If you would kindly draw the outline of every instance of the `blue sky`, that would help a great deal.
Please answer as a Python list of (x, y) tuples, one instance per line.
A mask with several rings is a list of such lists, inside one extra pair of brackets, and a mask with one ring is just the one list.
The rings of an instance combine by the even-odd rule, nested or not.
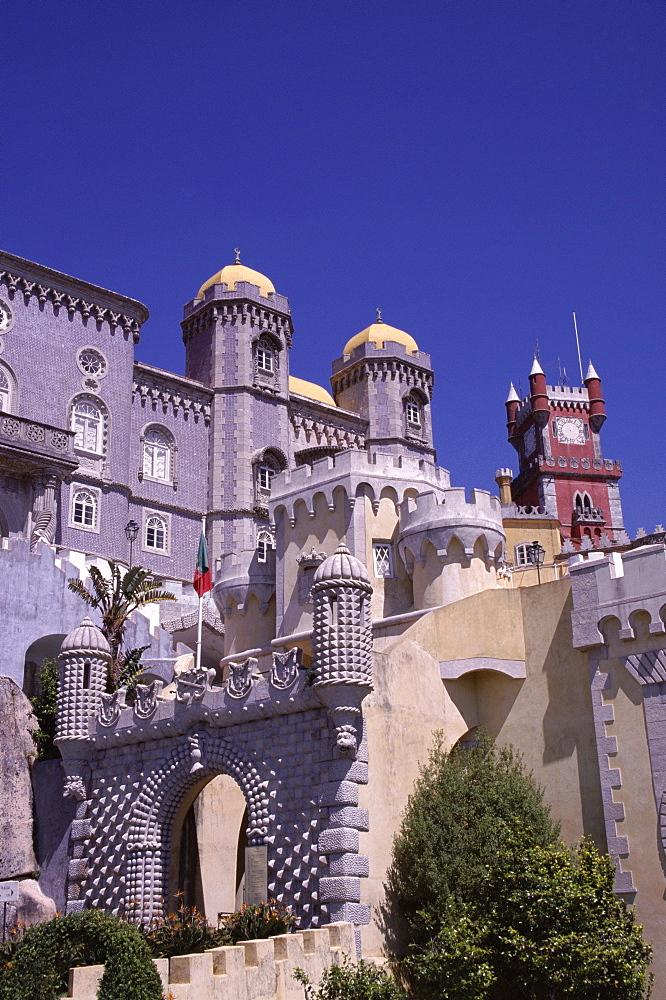
[(0, 245), (10, 251), (140, 299), (152, 312), (138, 349), (139, 359), (182, 372), (184, 359), (179, 323), (184, 302), (241, 247), (243, 262), (267, 274), (291, 302), (295, 326), (292, 373), (328, 385), (331, 363), (349, 337), (371, 322), (379, 305), (386, 321), (410, 332), (433, 358), (438, 462), (451, 470), (453, 484), (495, 490), (494, 469), (518, 463), (505, 438), (504, 400), (511, 378), (525, 390), (536, 341), (550, 382), (557, 379), (559, 357), (572, 383), (579, 381), (571, 313), (577, 311), (584, 361), (591, 356), (603, 380), (608, 416), (602, 435), (605, 456), (622, 460), (625, 516), (630, 534), (664, 520), (664, 416), (664, 5), (652, 0), (429, 0), (224, 0), (192, 2), (6, 0), (2, 7), (2, 109)]

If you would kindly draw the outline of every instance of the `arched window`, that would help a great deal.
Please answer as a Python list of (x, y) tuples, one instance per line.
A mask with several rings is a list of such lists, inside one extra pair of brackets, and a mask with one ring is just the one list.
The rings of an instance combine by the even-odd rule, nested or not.
[(172, 474), (172, 441), (168, 433), (158, 427), (149, 427), (143, 436), (143, 453), (142, 466), (143, 474), (149, 478), (164, 481), (170, 481)]
[(90, 399), (79, 399), (73, 404), (71, 426), (75, 433), (75, 448), (84, 451), (97, 454), (101, 454), (103, 447), (102, 437), (103, 433), (103, 415), (100, 407)]
[(286, 465), (277, 454), (268, 448), (260, 456), (255, 466), (255, 491), (258, 502), (264, 502), (271, 495), (272, 483), (274, 476), (280, 472)]
[(79, 490), (74, 493), (72, 501), (72, 511), (71, 518), (72, 524), (81, 526), (85, 528), (95, 528), (97, 517), (97, 501), (96, 497), (92, 492), (85, 490)]
[(253, 350), (255, 374), (263, 380), (267, 379), (272, 383), (279, 366), (278, 353), (278, 347), (271, 337), (263, 335), (253, 344)]
[(413, 391), (403, 399), (404, 414), (407, 434), (417, 435), (421, 435), (424, 423), (423, 416), (424, 412), (423, 401), (417, 393)]
[(146, 519), (145, 526), (145, 548), (157, 551), (166, 551), (167, 547), (167, 524), (165, 520), (157, 515), (151, 515)]
[(0, 362), (0, 412), (10, 413), (14, 411), (16, 403), (16, 380), (10, 369)]
[(272, 374), (274, 366), (274, 358), (273, 353), (268, 347), (261, 343), (257, 348), (256, 353), (257, 369), (262, 372)]
[(256, 547), (257, 555), (257, 561), (260, 563), (266, 563), (268, 558), (268, 551), (275, 548), (275, 543), (274, 538), (271, 532), (267, 530), (260, 530), (257, 535), (257, 543)]
[(5, 371), (0, 367), (0, 412), (10, 412), (10, 385), (8, 377)]

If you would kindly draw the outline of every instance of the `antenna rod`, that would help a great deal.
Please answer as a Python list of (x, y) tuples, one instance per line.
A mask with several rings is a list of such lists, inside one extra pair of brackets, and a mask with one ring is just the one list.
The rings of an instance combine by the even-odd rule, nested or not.
[(583, 383), (583, 372), (579, 339), (578, 331), (577, 326), (576, 315), (573, 311), (573, 318), (575, 333), (578, 356), (580, 372), (581, 382), (581, 386)]

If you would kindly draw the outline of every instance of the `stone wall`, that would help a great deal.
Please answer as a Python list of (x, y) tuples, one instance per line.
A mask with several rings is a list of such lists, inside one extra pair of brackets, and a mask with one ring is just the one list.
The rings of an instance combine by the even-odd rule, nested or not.
[[(176, 956), (170, 959), (160, 959), (155, 962), (163, 982), (166, 995), (172, 1000), (303, 1000), (305, 992), (293, 975), (295, 968), (302, 968), (316, 985), (326, 968), (354, 955), (354, 936), (351, 924), (339, 922), (327, 925), (319, 929), (278, 936), (262, 940), (249, 941), (233, 946), (215, 948), (200, 954)], [(98, 984), (103, 974), (103, 965), (71, 969), (68, 997), (72, 1000), (96, 1000)]]
[(30, 733), (31, 728), (37, 728), (32, 716), (30, 703), (14, 681), (6, 677), (0, 677), (0, 728), (2, 735), (0, 742), (0, 775), (3, 805), (0, 821), (0, 880), (13, 878), (30, 873), (37, 868), (33, 845), (32, 791), (30, 773), (30, 763), (36, 751)]

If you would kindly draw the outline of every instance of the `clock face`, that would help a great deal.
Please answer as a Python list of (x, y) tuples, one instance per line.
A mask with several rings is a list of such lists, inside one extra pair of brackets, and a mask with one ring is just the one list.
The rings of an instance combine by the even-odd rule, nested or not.
[(585, 445), (585, 440), (584, 425), (583, 420), (576, 418), (558, 418), (557, 423), (557, 436), (559, 441), (564, 444), (575, 445)]
[(0, 333), (7, 331), (11, 325), (12, 315), (10, 307), (2, 300), (0, 300)]

